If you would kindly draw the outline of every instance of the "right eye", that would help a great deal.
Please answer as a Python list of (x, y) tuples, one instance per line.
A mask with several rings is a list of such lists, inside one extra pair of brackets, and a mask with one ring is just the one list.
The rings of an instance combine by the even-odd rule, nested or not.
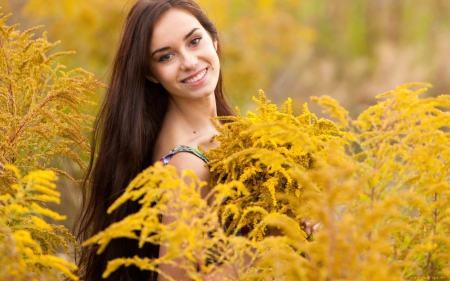
[(160, 62), (164, 62), (170, 59), (173, 55), (171, 54), (165, 54), (161, 56), (158, 61)]

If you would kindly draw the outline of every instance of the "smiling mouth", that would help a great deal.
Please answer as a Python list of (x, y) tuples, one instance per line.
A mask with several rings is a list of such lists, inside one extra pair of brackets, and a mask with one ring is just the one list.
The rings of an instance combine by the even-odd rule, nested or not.
[(193, 77), (190, 77), (192, 78), (182, 80), (183, 83), (194, 83), (198, 81), (204, 77), (206, 75), (208, 68), (205, 68), (205, 69)]

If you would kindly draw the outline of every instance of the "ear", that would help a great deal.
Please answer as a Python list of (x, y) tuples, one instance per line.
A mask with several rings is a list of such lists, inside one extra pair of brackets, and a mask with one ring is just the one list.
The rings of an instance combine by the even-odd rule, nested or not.
[(160, 83), (159, 82), (157, 79), (152, 76), (148, 76), (147, 74), (146, 78), (150, 81), (156, 84)]
[(218, 41), (217, 40), (213, 40), (214, 47), (217, 53), (218, 47)]

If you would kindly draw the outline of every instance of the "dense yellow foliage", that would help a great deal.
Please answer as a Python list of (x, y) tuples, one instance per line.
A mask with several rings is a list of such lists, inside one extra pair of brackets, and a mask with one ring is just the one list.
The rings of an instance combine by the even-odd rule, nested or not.
[(59, 203), (60, 194), (55, 190), (56, 186), (53, 182), (56, 178), (54, 171), (34, 171), (22, 177), (19, 170), (14, 165), (7, 165), (6, 168), (14, 173), (18, 182), (11, 186), (11, 192), (0, 194), (0, 261), (2, 265), (0, 269), (0, 279), (20, 281), (31, 280), (58, 280), (61, 273), (73, 280), (79, 279), (71, 272), (76, 269), (75, 265), (55, 255), (59, 247), (63, 247), (68, 255), (70, 254), (68, 242), (76, 244), (75, 239), (66, 228), (60, 225), (49, 224), (41, 218), (45, 216), (55, 220), (64, 220), (64, 217), (42, 205), (42, 203), (49, 202)]
[[(228, 201), (240, 210), (230, 225), (230, 229), (239, 229), (238, 222), (242, 225), (256, 225), (261, 218), (260, 214), (252, 214), (241, 217), (243, 210), (248, 207), (261, 207), (271, 213), (275, 212), (286, 214), (300, 222), (308, 214), (307, 203), (302, 195), (303, 185), (296, 178), (306, 170), (316, 166), (315, 160), (316, 156), (328, 160), (330, 150), (341, 150), (343, 146), (339, 136), (342, 134), (334, 123), (325, 119), (319, 119), (309, 111), (305, 103), (302, 115), (293, 117), (290, 99), (283, 105), (280, 113), (275, 104), (271, 104), (261, 91), (260, 100), (255, 100), (258, 104), (257, 114), (249, 112), (247, 118), (243, 116), (216, 118), (216, 126), (220, 133), (215, 139), (220, 142), (220, 146), (205, 153), (211, 168), (213, 185), (237, 180), (243, 183), (249, 191), (249, 195)], [(227, 121), (224, 125), (220, 125), (219, 120)], [(261, 238), (263, 233), (254, 233)]]
[[(124, 265), (135, 265), (144, 270), (154, 270), (163, 275), (168, 274), (156, 268), (160, 263), (169, 262), (185, 269), (189, 272), (189, 276), (195, 280), (203, 280), (215, 268), (206, 264), (206, 260), (216, 260), (227, 265), (240, 258), (248, 247), (251, 242), (241, 237), (229, 236), (225, 235), (216, 212), (224, 198), (236, 196), (246, 191), (242, 184), (235, 182), (225, 185), (215, 186), (216, 196), (202, 199), (200, 195), (199, 189), (206, 184), (199, 181), (192, 172), (185, 171), (180, 178), (172, 166), (163, 166), (159, 162), (142, 173), (131, 182), (123, 196), (108, 209), (109, 213), (128, 200), (138, 200), (142, 205), (141, 209), (136, 213), (129, 216), (122, 221), (112, 225), (105, 231), (98, 234), (85, 242), (85, 245), (95, 243), (100, 244), (99, 253), (106, 247), (111, 239), (122, 237), (139, 240), (140, 245), (147, 243), (156, 243), (168, 246), (168, 254), (155, 260), (137, 257), (125, 259), (117, 259), (109, 262), (107, 269), (103, 276), (107, 276), (118, 267)], [(168, 225), (160, 223), (159, 215), (174, 216), (179, 219)], [(180, 263), (175, 263), (174, 258), (185, 257)], [(197, 272), (197, 261), (202, 261), (199, 272)], [(242, 274), (243, 270), (237, 269)], [(233, 248), (228, 247), (233, 244)]]
[[(420, 99), (419, 95), (426, 90), (427, 84), (410, 84), (401, 86), (395, 90), (378, 96), (386, 99), (361, 114), (357, 120), (350, 120), (342, 108), (340, 108), (327, 97), (315, 99), (330, 110), (346, 128), (350, 154), (360, 166), (359, 174), (368, 178), (357, 190), (358, 199), (349, 211), (353, 218), (348, 213), (342, 216), (358, 227), (359, 235), (364, 235), (367, 241), (363, 248), (375, 252), (371, 255), (386, 259), (390, 268), (399, 270), (404, 277), (431, 276), (450, 277), (450, 165), (450, 112), (450, 95), (442, 95), (435, 98)], [(421, 87), (416, 91), (409, 90), (411, 87)]]
[[(275, 280), (284, 276), (285, 280), (401, 280), (427, 278), (450, 278), (450, 172), (450, 136), (448, 132), (450, 121), (450, 96), (420, 99), (419, 94), (426, 90), (427, 84), (412, 84), (398, 87), (395, 91), (380, 95), (384, 100), (364, 112), (355, 120), (350, 119), (346, 110), (330, 97), (313, 98), (338, 119), (337, 125), (327, 120), (319, 120), (305, 108), (301, 116), (293, 117), (288, 101), (279, 112), (262, 94), (258, 101), (259, 107), (256, 113), (227, 118), (230, 122), (218, 127), (221, 133), (217, 138), (222, 144), (208, 153), (213, 179), (213, 192), (202, 200), (199, 190), (204, 184), (186, 170), (180, 179), (171, 165), (163, 166), (159, 163), (147, 169), (132, 182), (123, 196), (111, 207), (111, 211), (128, 200), (138, 200), (144, 205), (140, 211), (93, 237), (87, 244), (98, 243), (104, 248), (111, 239), (122, 237), (137, 239), (142, 243), (155, 243), (169, 245), (169, 254), (154, 260), (134, 258), (111, 261), (105, 275), (119, 266), (134, 264), (145, 270), (157, 270), (156, 266), (165, 261), (177, 266), (174, 258), (185, 257), (181, 264), (195, 281), (225, 271), (231, 272), (225, 277), (231, 280)], [(322, 228), (315, 233), (312, 242), (307, 241), (299, 223), (300, 217), (321, 222)], [(158, 214), (177, 216), (179, 220), (165, 226), (158, 220)], [(224, 227), (231, 213), (236, 223), (231, 236)], [(238, 229), (245, 225), (250, 226), (252, 232), (246, 237), (235, 235)], [(265, 227), (276, 228), (285, 235), (275, 236), (264, 234)], [(410, 89), (414, 87), (421, 87), (417, 92)], [(198, 262), (202, 271), (195, 270)]]
[(80, 69), (65, 71), (63, 66), (58, 64), (54, 66), (56, 58), (65, 53), (46, 54), (55, 44), (48, 42), (44, 34), (43, 38), (32, 39), (34, 28), (21, 33), (15, 30), (15, 26), (8, 26), (4, 24), (8, 16), (0, 17), (0, 211), (0, 280), (22, 281), (29, 280), (60, 280), (62, 274), (73, 281), (78, 279), (71, 272), (76, 269), (75, 265), (57, 256), (57, 252), (63, 249), (70, 255), (69, 243), (76, 245), (75, 239), (64, 226), (45, 222), (44, 217), (58, 221), (66, 218), (46, 207), (47, 202), (60, 203), (60, 195), (54, 183), (57, 173), (70, 177), (61, 169), (49, 167), (50, 161), (56, 157), (67, 157), (77, 163), (83, 171), (86, 165), (81, 158), (89, 153), (89, 143), (85, 135), (90, 126), (91, 117), (86, 112), (84, 106), (90, 102), (89, 97), (100, 84), (93, 79), (92, 75)]
[[(0, 81), (0, 165), (13, 164), (23, 171), (29, 171), (35, 169), (41, 169), (48, 166), (50, 160), (56, 155), (65, 156), (77, 163), (83, 171), (86, 165), (81, 158), (89, 154), (89, 142), (84, 133), (89, 130), (92, 117), (86, 113), (85, 107), (90, 101), (90, 97), (95, 89), (99, 88), (100, 84), (94, 80), (92, 75), (80, 69), (66, 71), (64, 66), (59, 64), (53, 66), (58, 57), (67, 53), (56, 53), (48, 56), (47, 52), (57, 44), (48, 42), (44, 34), (43, 38), (32, 39), (34, 28), (21, 33), (14, 30), (17, 25), (11, 26), (4, 25), (8, 16), (0, 18)], [(2, 187), (14, 181), (11, 173), (7, 173), (0, 178)], [(69, 175), (59, 169), (53, 169), (59, 174)], [(74, 152), (78, 148), (80, 153)]]

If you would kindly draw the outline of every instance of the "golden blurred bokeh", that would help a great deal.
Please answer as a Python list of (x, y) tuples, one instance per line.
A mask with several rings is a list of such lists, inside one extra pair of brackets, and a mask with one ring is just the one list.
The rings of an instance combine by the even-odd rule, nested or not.
[[(355, 115), (375, 102), (374, 95), (389, 90), (400, 84), (413, 81), (425, 81), (433, 84), (434, 88), (430, 93), (441, 94), (450, 92), (450, 64), (447, 55), (450, 45), (450, 2), (446, 0), (423, 1), (419, 0), (399, 0), (395, 1), (379, 0), (340, 1), (324, 0), (197, 0), (217, 24), (222, 40), (224, 55), (223, 65), (226, 89), (235, 104), (244, 108), (259, 89), (265, 90), (270, 98), (277, 102), (293, 97), (296, 110), (312, 96), (329, 95), (337, 99)], [(74, 50), (78, 53), (63, 62), (70, 67), (82, 67), (94, 73), (104, 81), (120, 33), (121, 23), (134, 0), (96, 0), (86, 1), (64, 0), (0, 0), (4, 13), (14, 13), (9, 23), (21, 23), (22, 30), (43, 23), (51, 40), (62, 40), (59, 50)]]

